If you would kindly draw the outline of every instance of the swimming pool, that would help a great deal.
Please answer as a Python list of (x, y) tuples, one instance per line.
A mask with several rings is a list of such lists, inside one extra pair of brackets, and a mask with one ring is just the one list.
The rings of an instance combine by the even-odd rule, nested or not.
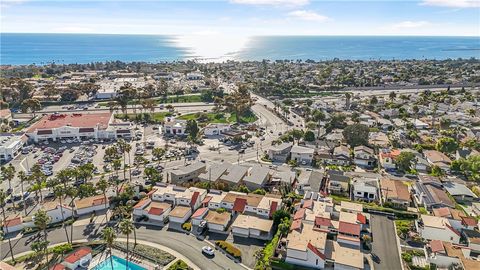
[[(113, 269), (116, 270), (126, 270), (126, 260), (118, 257), (116, 256), (112, 256), (113, 262)], [(93, 270), (110, 270), (112, 269), (109, 257), (102, 262), (97, 265)], [(146, 270), (146, 268), (144, 268), (130, 261), (128, 263), (128, 270)]]

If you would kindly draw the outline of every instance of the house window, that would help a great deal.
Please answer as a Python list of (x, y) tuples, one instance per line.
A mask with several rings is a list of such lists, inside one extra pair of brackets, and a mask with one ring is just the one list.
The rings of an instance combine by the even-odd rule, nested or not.
[(316, 265), (318, 265), (318, 259), (316, 259)]

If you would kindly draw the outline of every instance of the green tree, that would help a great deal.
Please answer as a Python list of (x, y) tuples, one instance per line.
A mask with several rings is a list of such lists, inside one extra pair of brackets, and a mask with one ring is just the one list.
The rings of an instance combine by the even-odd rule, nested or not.
[(361, 145), (366, 145), (368, 144), (369, 134), (369, 130), (368, 126), (361, 124), (354, 124), (346, 127), (343, 131), (343, 135), (346, 141), (351, 147), (355, 147)]
[(251, 193), (255, 194), (260, 195), (265, 195), (266, 193), (267, 192), (263, 189), (260, 188), (255, 190)]
[(290, 135), (292, 136), (294, 140), (297, 140), (297, 144), (298, 144), (300, 139), (302, 138), (304, 134), (303, 130), (298, 129), (294, 129), (290, 131)]
[(400, 170), (404, 172), (406, 172), (410, 171), (413, 161), (414, 163), (415, 158), (415, 154), (411, 152), (405, 151), (399, 154), (395, 160), (396, 167)]
[(135, 229), (131, 220), (129, 219), (123, 219), (119, 224), (119, 229), (122, 234), (126, 235), (127, 239), (127, 246), (126, 250), (127, 256), (126, 263), (126, 267), (128, 270), (129, 254), (129, 237), (131, 233), (135, 231)]
[(109, 251), (110, 259), (111, 269), (114, 270), (113, 260), (112, 255), (112, 249), (116, 238), (116, 234), (113, 228), (109, 227), (107, 227), (102, 230), (102, 238), (106, 245)]
[(41, 110), (42, 107), (40, 101), (37, 99), (31, 98), (23, 101), (21, 105), (21, 108), (23, 112), (27, 112), (29, 110), (32, 112), (34, 117), (35, 117), (37, 111)]
[(438, 166), (436, 165), (434, 165), (431, 170), (431, 175), (434, 176), (443, 176), (444, 174), (443, 170)]
[(108, 210), (107, 205), (108, 201), (106, 193), (107, 193), (108, 189), (110, 186), (108, 182), (108, 181), (105, 180), (104, 176), (102, 176), (96, 185), (96, 188), (101, 191), (104, 196), (104, 206), (106, 210), (105, 213), (105, 221), (108, 227)]
[[(7, 195), (2, 188), (1, 190), (0, 188), (0, 205), (2, 212), (4, 222), (6, 220), (7, 220), (5, 208), (5, 202)], [(15, 259), (13, 255), (13, 251), (11, 241), (11, 237), (8, 238), (9, 249), (10, 255), (13, 262), (15, 262)], [(7, 234), (9, 233), (8, 228), (7, 226), (5, 232), (3, 233)]]
[(11, 164), (7, 165), (9, 166), (2, 166), (0, 170), (2, 175), (4, 179), (8, 181), (9, 189), (11, 189), (11, 182), (13, 179), (15, 175), (16, 169), (15, 171), (15, 167)]
[(54, 187), (54, 193), (55, 197), (59, 199), (60, 209), (61, 214), (62, 218), (62, 226), (64, 229), (66, 236), (67, 243), (71, 243), (69, 237), (68, 233), (67, 228), (65, 225), (65, 221), (64, 210), (63, 211), (64, 206), (63, 197), (65, 193), (65, 190), (62, 185), (58, 185)]
[(313, 132), (310, 130), (309, 130), (305, 132), (304, 136), (304, 140), (306, 141), (310, 141), (310, 142), (315, 140), (315, 136)]
[[(47, 237), (48, 239), (47, 227), (51, 220), (51, 217), (47, 214), (45, 210), (41, 209), (39, 210), (38, 210), (34, 217), (34, 225), (40, 229), (43, 232), (44, 236), (44, 241), (48, 243)], [(44, 254), (46, 261), (47, 265), (48, 263), (48, 256), (46, 246), (44, 250)]]
[(458, 142), (454, 139), (450, 137), (442, 137), (444, 138), (440, 138), (435, 145), (436, 150), (439, 151), (446, 153), (451, 153), (455, 152), (458, 148)]
[(196, 140), (198, 136), (199, 131), (199, 127), (198, 126), (197, 121), (192, 119), (187, 121), (185, 130), (193, 140)]
[(389, 97), (392, 102), (394, 101), (397, 95), (396, 94), (393, 90), (391, 93), (390, 91)]
[(150, 167), (148, 167), (144, 169), (145, 176), (152, 182), (152, 185), (154, 185), (158, 182), (161, 182), (163, 178), (162, 174), (156, 168)]

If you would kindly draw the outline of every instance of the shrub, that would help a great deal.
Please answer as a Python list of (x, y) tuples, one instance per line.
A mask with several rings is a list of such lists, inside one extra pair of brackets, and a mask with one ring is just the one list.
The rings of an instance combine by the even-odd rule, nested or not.
[(186, 230), (187, 231), (191, 231), (191, 227), (192, 227), (191, 223), (187, 222), (183, 224), (182, 225), (182, 229)]
[(51, 251), (52, 252), (56, 254), (64, 254), (69, 252), (73, 250), (72, 245), (68, 243), (67, 244), (63, 244), (52, 248)]
[(241, 259), (241, 251), (237, 248), (231, 244), (225, 241), (215, 241), (216, 245), (220, 247), (222, 249), (227, 253), (237, 259)]
[(216, 212), (220, 214), (226, 212), (226, 209), (222, 207), (219, 208), (218, 209), (217, 207)]
[(168, 268), (167, 270), (184, 270), (191, 269), (184, 261), (180, 260), (177, 261)]

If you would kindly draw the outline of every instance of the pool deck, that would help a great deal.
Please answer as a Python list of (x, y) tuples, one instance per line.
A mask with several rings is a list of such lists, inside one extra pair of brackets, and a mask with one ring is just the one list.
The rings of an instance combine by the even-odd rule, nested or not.
[[(143, 260), (140, 258), (134, 255), (130, 255), (130, 259), (129, 261), (134, 263), (148, 270), (162, 269), (162, 267), (154, 264), (148, 261)], [(109, 253), (108, 251), (104, 251), (93, 258), (89, 265), (88, 270), (93, 269), (99, 264), (103, 262), (109, 258)], [(112, 255), (126, 260), (126, 253), (123, 252), (115, 249), (112, 249)]]

